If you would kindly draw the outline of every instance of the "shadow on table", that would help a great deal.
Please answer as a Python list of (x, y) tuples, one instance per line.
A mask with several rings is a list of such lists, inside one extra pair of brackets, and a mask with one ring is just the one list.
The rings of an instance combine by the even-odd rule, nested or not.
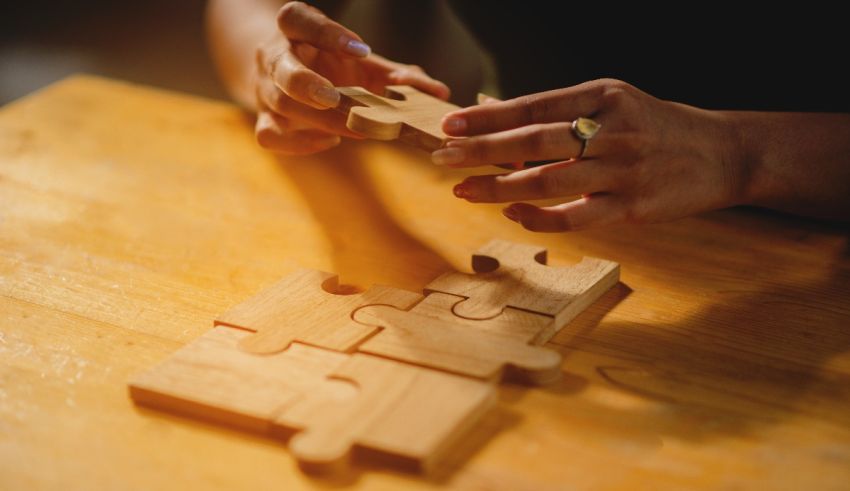
[[(744, 437), (760, 434), (760, 430), (788, 419), (803, 417), (850, 429), (850, 359), (834, 359), (850, 351), (850, 276), (846, 247), (834, 253), (835, 262), (806, 273), (802, 282), (793, 268), (747, 282), (747, 271), (738, 271), (737, 287), (714, 290), (711, 305), (673, 323), (608, 322), (594, 329), (581, 330), (582, 324), (589, 321), (594, 327), (599, 321), (585, 318), (593, 315), (594, 305), (552, 341), (566, 357), (565, 367), (570, 368), (571, 358), (582, 358), (583, 372), (606, 387), (637, 396), (647, 404), (622, 404), (622, 400), (584, 397), (563, 404), (566, 412), (572, 404), (591, 415), (593, 423), (643, 432), (644, 439), (667, 437), (697, 442), (726, 437)], [(521, 398), (525, 389), (514, 397)]]
[(281, 159), (280, 169), (299, 191), (330, 242), (334, 271), (340, 274), (342, 281), (364, 288), (372, 284), (383, 284), (420, 292), (422, 286), (441, 273), (452, 268), (448, 261), (414, 236), (393, 218), (379, 200), (377, 192), (366, 171), (359, 151), (333, 151), (330, 157), (292, 161)]

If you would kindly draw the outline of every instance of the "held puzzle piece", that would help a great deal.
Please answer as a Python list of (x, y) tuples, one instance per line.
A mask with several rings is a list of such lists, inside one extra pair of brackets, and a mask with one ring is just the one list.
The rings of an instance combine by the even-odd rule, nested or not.
[(215, 327), (155, 367), (138, 375), (129, 383), (131, 395), (138, 403), (276, 436), (292, 435), (288, 448), (306, 470), (327, 471), (343, 467), (353, 454), (389, 456), (414, 463), (426, 471), (446, 455), (454, 442), (476, 423), (495, 399), (495, 386), (491, 383), (509, 368), (533, 384), (549, 383), (560, 374), (561, 355), (542, 347), (561, 327), (618, 281), (618, 264), (587, 257), (573, 267), (547, 268), (544, 249), (494, 240), (473, 257), (474, 276), (449, 272), (428, 285), (428, 296), (377, 285), (362, 293), (339, 295), (336, 275), (301, 269), (225, 313), (215, 321)]
[(376, 95), (361, 87), (337, 87), (343, 99), (336, 110), (348, 114), (346, 126), (350, 129), (370, 138), (381, 140), (393, 140), (397, 139), (429, 151), (441, 148), (449, 138), (441, 129), (441, 122), (444, 115), (460, 108), (460, 107), (421, 92), (410, 86), (399, 85), (386, 87), (386, 98)]

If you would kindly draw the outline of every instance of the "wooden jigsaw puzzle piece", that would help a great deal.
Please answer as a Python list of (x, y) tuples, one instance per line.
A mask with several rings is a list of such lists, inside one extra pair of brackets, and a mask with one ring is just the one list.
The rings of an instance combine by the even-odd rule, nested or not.
[[(469, 325), (488, 321), (462, 321), (449, 310), (438, 311), (430, 308), (421, 310), (419, 305), (408, 312), (393, 307), (373, 305), (359, 308), (353, 315), (355, 321), (384, 328), (358, 347), (358, 351), (477, 378), (489, 380), (501, 378), (506, 368), (511, 368), (525, 380), (539, 384), (545, 384), (557, 380), (560, 375), (561, 357), (557, 352), (528, 344), (528, 340), (520, 338), (508, 328), (501, 332), (497, 326), (489, 329)], [(522, 336), (533, 339), (539, 334)], [(501, 325), (507, 326), (507, 322), (501, 321)]]
[(426, 471), (440, 460), (452, 443), (464, 435), (495, 402), (495, 387), (488, 383), (362, 354), (354, 354), (330, 375), (335, 379), (349, 381), (358, 387), (357, 397), (341, 403), (329, 404), (325, 401), (307, 397), (286, 408), (277, 418), (277, 424), (300, 431), (289, 442), (290, 451), (306, 470), (318, 472), (336, 471), (350, 461), (352, 450), (361, 449), (402, 458)]
[(338, 287), (338, 276), (325, 272), (303, 269), (291, 274), (226, 312), (215, 321), (215, 325), (231, 326), (256, 332), (240, 341), (239, 346), (246, 351), (259, 354), (268, 354), (283, 351), (295, 341), (343, 352), (351, 352), (359, 342), (373, 334), (377, 328), (354, 322), (350, 315), (357, 307), (374, 304), (384, 304), (407, 309), (422, 299), (422, 295), (394, 288), (377, 285), (362, 293), (343, 295), (333, 293)]
[(444, 115), (461, 108), (419, 91), (412, 87), (402, 85), (386, 87), (386, 98), (376, 95), (361, 87), (338, 87), (342, 100), (338, 110), (348, 114), (346, 126), (350, 129), (370, 138), (381, 140), (393, 140), (398, 139), (429, 151), (441, 148), (449, 138), (442, 130), (441, 122)]
[[(465, 318), (456, 316), (451, 317), (452, 321), (457, 324), (471, 329), (489, 332), (516, 339), (518, 341), (526, 344), (539, 345), (545, 344), (554, 334), (554, 319), (551, 317), (513, 308), (507, 306), (501, 315), (483, 320)], [(452, 311), (455, 305), (467, 299), (465, 297), (439, 292), (432, 292), (414, 307), (417, 314), (440, 320), (446, 319), (446, 313)]]
[(494, 240), (478, 250), (472, 259), (472, 266), (476, 273), (471, 275), (457, 272), (445, 273), (428, 284), (425, 292), (440, 292), (454, 294), (468, 298), (454, 306), (453, 311), (458, 316), (471, 319), (482, 319), (493, 318), (501, 314), (507, 306), (553, 317), (555, 321), (553, 334), (571, 320), (619, 281), (619, 264), (610, 261), (585, 257), (576, 265), (565, 267), (547, 267), (546, 249), (498, 240)]
[(259, 356), (239, 350), (236, 345), (251, 333), (242, 330), (225, 327), (214, 327), (157, 365), (135, 376), (129, 383), (130, 396), (139, 404), (221, 423), (256, 432), (268, 432), (272, 422), (281, 409), (296, 402), (309, 393), (314, 401), (343, 401), (357, 396), (357, 389), (348, 383), (326, 378), (348, 360), (348, 355), (294, 343), (286, 352), (270, 356)]

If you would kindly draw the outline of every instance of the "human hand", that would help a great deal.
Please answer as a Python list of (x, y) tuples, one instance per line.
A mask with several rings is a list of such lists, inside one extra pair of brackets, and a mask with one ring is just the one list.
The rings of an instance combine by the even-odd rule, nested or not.
[(327, 17), (317, 9), (300, 2), (289, 2), (280, 9), (277, 19), (279, 30), (273, 38), (258, 48), (255, 80), (258, 114), (255, 132), (260, 146), (277, 152), (291, 154), (307, 154), (321, 151), (339, 145), (341, 136), (358, 138), (357, 134), (345, 128), (345, 115), (326, 109), (336, 107), (340, 101), (340, 95), (334, 86), (361, 86), (380, 95), (387, 85), (400, 84), (410, 85), (445, 100), (450, 94), (446, 85), (431, 78), (419, 67), (392, 62), (374, 54), (358, 35)]
[[(643, 223), (669, 220), (695, 213), (739, 204), (747, 178), (746, 168), (734, 154), (737, 134), (724, 113), (709, 111), (657, 99), (622, 81), (605, 79), (501, 102), (493, 102), (452, 112), (443, 119), (443, 130), (451, 136), (469, 137), (451, 141), (431, 156), (435, 163), (456, 167), (539, 160), (563, 160), (558, 162), (505, 174), (468, 177), (454, 188), (455, 195), (471, 202), (499, 203), (582, 196), (578, 199), (553, 206), (541, 207), (526, 203), (514, 203), (502, 210), (506, 217), (533, 231), (555, 232), (588, 228), (620, 222)], [(570, 159), (580, 154), (581, 142), (572, 131), (571, 122), (579, 117), (591, 117), (603, 126), (590, 142), (582, 159)]]

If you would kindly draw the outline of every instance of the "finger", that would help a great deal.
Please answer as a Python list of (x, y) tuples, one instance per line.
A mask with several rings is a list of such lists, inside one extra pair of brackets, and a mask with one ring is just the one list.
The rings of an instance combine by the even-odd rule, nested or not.
[[(477, 93), (477, 104), (489, 104), (502, 101), (500, 99), (493, 97), (483, 93)], [(495, 164), (495, 166), (503, 169), (512, 170), (517, 170), (525, 168), (525, 163), (520, 161), (515, 162), (500, 164)]]
[(401, 65), (374, 54), (362, 62), (370, 74), (372, 79), (374, 89), (378, 94), (385, 85), (409, 85), (446, 101), (450, 95), (450, 90), (447, 85), (430, 77), (420, 67), (413, 65)]
[(277, 153), (292, 155), (302, 155), (320, 152), (340, 144), (340, 137), (318, 130), (286, 130), (286, 120), (268, 111), (260, 111), (258, 115), (255, 130), (255, 135), (260, 146)]
[(502, 213), (508, 218), (519, 223), (526, 229), (537, 232), (557, 232), (572, 231), (608, 225), (623, 221), (625, 217), (625, 209), (620, 202), (614, 195), (604, 194), (595, 194), (586, 196), (574, 201), (550, 207), (539, 207), (525, 203), (515, 203), (505, 208)]
[(363, 139), (361, 135), (350, 130), (345, 126), (346, 118), (344, 114), (334, 111), (318, 110), (294, 100), (285, 94), (269, 79), (258, 82), (257, 96), (262, 106), (277, 114), (314, 128), (330, 133), (352, 138)]
[(432, 78), (420, 70), (406, 69), (400, 69), (390, 73), (388, 77), (389, 82), (394, 85), (409, 85), (434, 96), (442, 100), (448, 100), (451, 93), (449, 87), (444, 83)]
[[(582, 141), (575, 136), (570, 123), (536, 124), (495, 133), (448, 141), (446, 146), (432, 153), (432, 160), (435, 164), (456, 167), (467, 167), (518, 161), (564, 160), (574, 158), (582, 152)], [(584, 156), (604, 155), (605, 139), (601, 131), (588, 146)]]
[(492, 203), (555, 198), (612, 191), (617, 178), (618, 167), (599, 160), (581, 160), (555, 163), (501, 175), (470, 176), (454, 187), (454, 195), (472, 202)]
[(304, 42), (323, 50), (362, 58), (370, 55), (371, 49), (357, 34), (325, 16), (321, 11), (302, 2), (289, 2), (280, 9), (277, 19), (279, 28), (289, 40)]
[(496, 103), (474, 106), (456, 111), (445, 116), (442, 123), (444, 132), (453, 136), (468, 136), (495, 132), (535, 124), (570, 121), (582, 116), (589, 117), (598, 111), (604, 87), (598, 80), (567, 88), (534, 94)]
[(294, 100), (320, 110), (336, 107), (340, 101), (340, 94), (329, 80), (305, 66), (297, 56), (287, 47), (282, 47), (272, 55), (268, 55), (266, 50), (260, 50), (261, 56), (259, 60), (261, 71), (268, 74), (278, 88)]

